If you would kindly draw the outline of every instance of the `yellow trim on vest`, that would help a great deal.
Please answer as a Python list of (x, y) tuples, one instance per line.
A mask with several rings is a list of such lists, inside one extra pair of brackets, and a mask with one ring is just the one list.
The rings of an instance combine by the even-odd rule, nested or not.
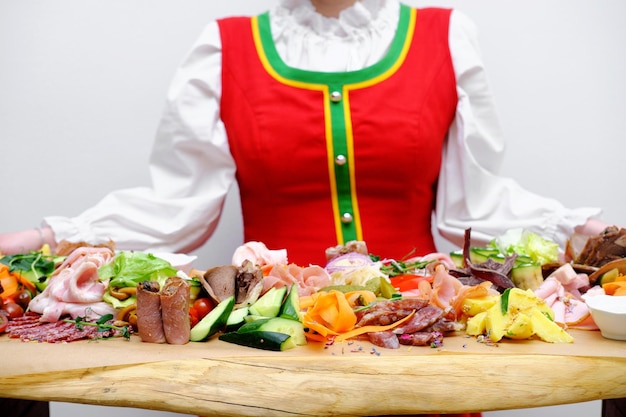
[[(335, 180), (336, 176), (335, 167), (331, 114), (330, 86), (325, 84), (305, 82), (284, 77), (277, 72), (269, 61), (262, 43), (257, 16), (253, 16), (251, 20), (252, 32), (254, 44), (263, 67), (268, 74), (279, 82), (292, 87), (313, 91), (320, 91), (323, 95), (326, 143), (332, 207), (334, 216), (335, 228), (338, 243), (345, 244), (342, 229), (341, 216), (337, 186)], [(416, 8), (411, 8), (408, 26), (402, 50), (396, 61), (385, 71), (369, 79), (363, 81), (342, 86), (342, 91), (346, 137), (347, 157), (348, 161), (353, 218), (357, 239), (363, 241), (363, 233), (357, 194), (356, 189), (356, 182), (354, 152), (354, 140), (349, 95), (349, 91), (365, 88), (377, 84), (392, 76), (405, 61), (413, 39), (415, 29), (417, 12)]]
[[(353, 219), (355, 225), (357, 240), (363, 240), (363, 233), (358, 200), (356, 193), (356, 179), (355, 170), (354, 147), (354, 140), (352, 118), (350, 108), (350, 101), (348, 92), (351, 88), (344, 87), (342, 94), (344, 98), (343, 102), (345, 119), (344, 123), (346, 132), (346, 137), (347, 157), (349, 170), (350, 188), (353, 212)], [(333, 154), (329, 154), (329, 158), (333, 163), (332, 158)]]
[[(350, 101), (350, 91), (368, 87), (377, 84), (390, 77), (394, 74), (406, 59), (414, 34), (416, 18), (416, 9), (412, 9), (409, 25), (403, 47), (398, 59), (388, 70), (368, 80), (359, 83), (349, 84), (343, 87), (342, 95), (344, 98), (344, 106), (346, 137), (348, 153), (348, 161), (350, 180), (351, 197), (352, 201), (354, 222), (356, 226), (357, 240), (363, 240), (363, 234), (358, 201), (356, 193), (356, 182), (354, 152), (354, 141)], [(332, 155), (330, 152), (329, 157), (330, 161), (329, 165), (333, 164)], [(334, 197), (335, 201), (338, 198)]]
[(261, 40), (257, 16), (253, 16), (251, 20), (254, 44), (263, 67), (268, 73), (272, 77), (283, 84), (298, 88), (315, 91), (323, 93), (325, 130), (328, 160), (329, 181), (331, 192), (331, 203), (335, 221), (335, 230), (337, 241), (342, 243), (343, 239), (342, 227), (340, 220), (340, 213), (337, 186), (334, 180), (335, 176), (335, 168), (333, 156), (334, 152), (334, 148), (332, 138), (332, 129), (330, 111), (330, 103), (331, 105), (329, 86), (325, 84), (317, 84), (297, 81), (286, 78), (277, 73), (267, 58)]

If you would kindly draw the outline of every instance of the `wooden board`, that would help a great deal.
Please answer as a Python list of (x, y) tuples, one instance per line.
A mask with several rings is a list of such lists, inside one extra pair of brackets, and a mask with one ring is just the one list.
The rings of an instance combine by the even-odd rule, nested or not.
[(570, 331), (576, 341), (572, 344), (551, 344), (540, 341), (506, 341), (492, 346), (461, 335), (445, 337), (442, 348), (405, 347), (395, 350), (377, 348), (366, 342), (346, 342), (327, 347), (314, 344), (284, 352), (270, 352), (236, 346), (216, 340), (179, 346), (142, 343), (136, 335), (129, 341), (119, 339), (52, 344), (20, 341), (1, 337), (0, 397), (7, 397), (142, 408), (205, 415), (287, 416), (292, 415), (369, 415), (481, 411), (546, 406), (626, 396), (626, 342), (603, 339), (598, 331)]

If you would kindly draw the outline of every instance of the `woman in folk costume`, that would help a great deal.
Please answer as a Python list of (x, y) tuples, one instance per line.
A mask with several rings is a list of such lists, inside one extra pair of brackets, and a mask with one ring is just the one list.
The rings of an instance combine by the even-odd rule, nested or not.
[(115, 191), (75, 218), (46, 217), (42, 229), (0, 234), (0, 251), (10, 253), (39, 248), (43, 240), (53, 245), (60, 240), (96, 242), (114, 240), (118, 249), (188, 251), (200, 247), (215, 230), (229, 188), (237, 181), (241, 197), (245, 241), (262, 241), (270, 248), (287, 248), (290, 262), (303, 265), (325, 263), (324, 249), (353, 240), (364, 240), (372, 254), (399, 259), (410, 253), (423, 254), (435, 251), (431, 221), (433, 214), (439, 234), (461, 246), (464, 230), (471, 227), (474, 240), (485, 242), (511, 228), (523, 227), (562, 244), (575, 231), (596, 235), (608, 225), (595, 218), (601, 211), (595, 208), (568, 209), (557, 201), (522, 189), (514, 180), (496, 175), (505, 149), (472, 22), (457, 10), (433, 8), (416, 9), (391, 0), (281, 0), (269, 12), (253, 17), (231, 17), (209, 23), (178, 70), (167, 97), (167, 106), (158, 132), (150, 164), (153, 186)]
[(93, 207), (73, 218), (54, 216), (45, 218), (42, 229), (0, 234), (0, 249), (4, 254), (39, 248), (42, 239), (52, 244), (60, 240), (98, 242), (113, 240), (119, 249), (139, 250), (190, 251), (202, 245), (215, 230), (228, 189), (237, 181), (241, 193), (245, 240), (263, 241), (269, 248), (288, 248), (290, 262), (301, 264), (324, 262), (324, 249), (356, 238), (367, 242), (370, 252), (396, 258), (435, 250), (430, 218), (433, 212), (437, 230), (460, 247), (465, 229), (471, 227), (474, 240), (485, 242), (511, 228), (523, 227), (562, 244), (574, 230), (596, 235), (608, 225), (594, 218), (601, 212), (595, 208), (566, 209), (560, 202), (524, 190), (514, 180), (496, 175), (505, 147), (479, 51), (473, 23), (456, 9), (413, 9), (394, 0), (281, 0), (267, 13), (251, 18), (227, 18), (209, 23), (179, 68), (171, 86), (150, 162), (153, 186), (114, 191)]

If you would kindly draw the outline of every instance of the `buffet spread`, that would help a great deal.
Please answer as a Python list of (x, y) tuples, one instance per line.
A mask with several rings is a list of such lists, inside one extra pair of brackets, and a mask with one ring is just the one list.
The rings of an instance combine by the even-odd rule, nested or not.
[[(464, 249), (450, 254), (432, 254), (400, 260), (382, 259), (367, 252), (365, 241), (327, 248), (327, 266), (288, 264), (286, 249), (268, 249), (260, 242), (248, 242), (235, 252), (231, 264), (197, 270), (192, 258), (179, 255), (116, 251), (112, 248), (77, 245), (61, 255), (43, 251), (0, 258), (5, 268), (0, 274), (3, 325), (0, 347), (5, 362), (0, 369), (0, 396), (6, 397), (144, 408), (205, 415), (365, 415), (469, 412), (544, 406), (626, 396), (626, 349), (620, 335), (608, 337), (599, 330), (584, 297), (620, 297), (624, 273), (620, 256), (604, 257), (601, 266), (577, 262), (587, 256), (584, 249), (569, 248), (571, 261), (555, 260), (553, 244), (521, 230), (487, 247), (470, 247), (468, 230)], [(598, 238), (605, 245), (610, 232)], [(21, 314), (11, 303), (24, 307)], [(30, 260), (30, 275), (24, 265)]]

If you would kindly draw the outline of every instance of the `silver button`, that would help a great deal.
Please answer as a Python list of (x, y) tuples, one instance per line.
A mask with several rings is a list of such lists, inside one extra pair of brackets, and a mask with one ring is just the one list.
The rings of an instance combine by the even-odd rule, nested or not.
[(344, 213), (341, 218), (342, 223), (347, 224), (351, 223), (353, 220), (353, 216), (349, 213)]
[(337, 165), (342, 166), (346, 164), (347, 160), (345, 156), (343, 155), (337, 155), (335, 159), (336, 166)]
[(332, 91), (334, 92), (331, 92), (330, 98), (332, 102), (339, 102), (342, 98), (342, 96), (341, 92), (337, 91)]

